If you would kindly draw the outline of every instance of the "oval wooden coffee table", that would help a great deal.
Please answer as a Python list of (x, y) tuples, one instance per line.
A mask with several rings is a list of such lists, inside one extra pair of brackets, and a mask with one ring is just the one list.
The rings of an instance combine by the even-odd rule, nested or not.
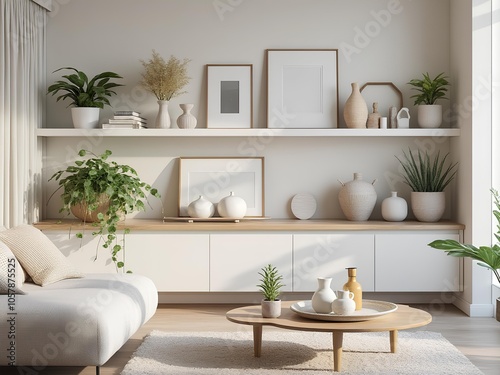
[(314, 320), (301, 317), (297, 314), (290, 310), (290, 306), (297, 301), (283, 301), (281, 316), (277, 318), (262, 318), (260, 305), (247, 306), (234, 309), (227, 312), (225, 317), (231, 322), (253, 326), (254, 356), (260, 358), (262, 347), (262, 329), (264, 325), (273, 326), (286, 329), (302, 331), (331, 332), (333, 344), (333, 371), (341, 371), (342, 361), (342, 345), (344, 332), (389, 332), (391, 353), (395, 353), (397, 349), (398, 330), (420, 327), (429, 324), (432, 320), (432, 316), (424, 311), (404, 305), (399, 305), (397, 310), (388, 314), (370, 320), (354, 322), (334, 322)]

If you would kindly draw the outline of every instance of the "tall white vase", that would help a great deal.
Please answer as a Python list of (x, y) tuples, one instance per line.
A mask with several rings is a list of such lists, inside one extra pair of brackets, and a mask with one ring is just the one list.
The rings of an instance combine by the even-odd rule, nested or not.
[(345, 104), (344, 109), (344, 119), (348, 128), (366, 128), (367, 121), (368, 117), (368, 110), (366, 102), (360, 92), (358, 83), (352, 83), (352, 92)]
[(159, 110), (156, 118), (155, 125), (156, 128), (169, 128), (171, 127), (171, 123), (170, 116), (168, 111), (168, 107), (169, 101), (163, 100), (158, 100), (157, 102), (159, 106)]
[(180, 115), (177, 119), (177, 126), (182, 129), (184, 129), (195, 128), (197, 124), (197, 120), (195, 116), (190, 113), (192, 112), (190, 112), (194, 106), (194, 104), (181, 104), (179, 105), (182, 110), (183, 110), (183, 114)]
[(332, 311), (332, 302), (337, 298), (330, 286), (332, 278), (318, 277), (318, 288), (312, 297), (311, 301), (312, 307), (316, 313), (320, 313), (327, 314)]

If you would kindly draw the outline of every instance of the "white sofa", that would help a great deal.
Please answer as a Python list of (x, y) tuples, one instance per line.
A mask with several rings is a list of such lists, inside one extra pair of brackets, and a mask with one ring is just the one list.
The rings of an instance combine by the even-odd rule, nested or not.
[(0, 295), (0, 365), (33, 366), (40, 368), (48, 366), (96, 366), (96, 373), (99, 374), (99, 366), (105, 364), (116, 351), (146, 322), (154, 315), (158, 302), (158, 295), (154, 283), (146, 277), (133, 274), (88, 274), (81, 278), (65, 279), (42, 287), (28, 282), (23, 285), (23, 290), (26, 294)]
[(157, 290), (153, 282), (146, 277), (133, 274), (82, 274), (41, 231), (29, 225), (20, 225), (10, 229), (0, 230), (0, 354), (0, 366), (32, 366), (36, 370), (50, 366), (96, 366), (96, 374), (103, 364), (147, 321), (154, 315), (158, 302)]

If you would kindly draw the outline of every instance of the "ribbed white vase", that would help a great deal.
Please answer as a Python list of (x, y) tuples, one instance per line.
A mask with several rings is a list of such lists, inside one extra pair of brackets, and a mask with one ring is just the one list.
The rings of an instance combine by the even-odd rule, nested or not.
[(340, 191), (338, 197), (341, 208), (347, 219), (353, 221), (364, 221), (368, 220), (375, 206), (377, 198), (377, 195), (373, 185), (375, 181), (371, 184), (362, 180), (362, 173), (354, 173), (354, 180), (347, 183), (341, 183), (343, 186)]
[(169, 128), (171, 127), (171, 123), (170, 116), (168, 111), (168, 107), (169, 101), (163, 100), (158, 100), (157, 102), (159, 106), (159, 110), (156, 118), (155, 125), (156, 128)]
[(180, 115), (177, 119), (177, 126), (182, 129), (186, 129), (195, 128), (197, 124), (197, 120), (195, 116), (190, 113), (192, 112), (190, 112), (194, 106), (194, 104), (181, 104), (179, 105), (182, 110), (183, 110), (183, 114)]

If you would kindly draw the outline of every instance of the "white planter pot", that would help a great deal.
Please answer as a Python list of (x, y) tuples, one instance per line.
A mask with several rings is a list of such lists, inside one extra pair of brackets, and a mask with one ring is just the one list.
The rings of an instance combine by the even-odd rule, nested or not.
[(261, 302), (262, 312), (262, 316), (265, 318), (276, 318), (280, 316), (281, 314), (281, 300), (270, 301), (268, 300), (262, 300)]
[(71, 111), (74, 128), (88, 129), (92, 129), (98, 127), (100, 108), (94, 107), (72, 107)]
[(419, 127), (424, 128), (437, 128), (441, 126), (442, 120), (442, 105), (418, 105), (418, 123)]
[(415, 216), (418, 221), (427, 222), (435, 222), (439, 221), (444, 213), (445, 209), (445, 192), (411, 192), (411, 207), (413, 212)]

